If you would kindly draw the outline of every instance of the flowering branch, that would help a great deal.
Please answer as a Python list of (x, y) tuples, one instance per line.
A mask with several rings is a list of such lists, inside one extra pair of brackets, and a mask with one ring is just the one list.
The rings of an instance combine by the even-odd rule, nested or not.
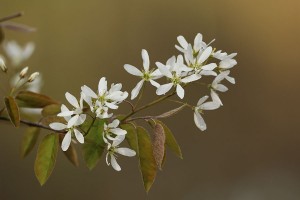
[[(88, 168), (92, 169), (96, 166), (104, 152), (106, 152), (106, 162), (108, 166), (112, 166), (114, 170), (121, 171), (121, 167), (117, 161), (117, 156), (121, 155), (129, 157), (138, 156), (139, 166), (142, 174), (145, 190), (149, 191), (155, 179), (158, 169), (162, 168), (166, 157), (165, 148), (170, 148), (178, 157), (182, 158), (181, 150), (172, 132), (160, 119), (174, 116), (187, 106), (192, 110), (195, 124), (202, 132), (208, 128), (202, 116), (204, 112), (220, 108), (223, 104), (219, 96), (221, 92), (225, 92), (229, 89), (220, 82), (227, 81), (235, 85), (235, 79), (229, 76), (231, 70), (237, 63), (235, 59), (236, 53), (230, 54), (212, 48), (211, 43), (205, 44), (200, 33), (194, 38), (194, 44), (188, 43), (182, 35), (177, 38), (179, 45), (174, 45), (180, 52), (178, 56), (173, 56), (164, 64), (158, 61), (150, 69), (150, 61), (148, 52), (143, 49), (141, 53), (143, 63), (141, 69), (129, 64), (124, 64), (124, 70), (140, 79), (129, 95), (128, 91), (122, 91), (122, 83), (108, 85), (105, 77), (100, 78), (96, 92), (85, 84), (81, 88), (79, 99), (66, 91), (65, 96), (70, 105), (70, 108), (45, 95), (39, 93), (42, 79), (39, 72), (35, 72), (28, 76), (29, 67), (18, 68), (22, 62), (29, 58), (35, 48), (31, 42), (25, 48), (19, 47), (16, 42), (7, 43), (4, 48), (17, 72), (12, 78), (12, 84), (9, 88), (9, 93), (4, 93), (4, 102), (5, 108), (0, 111), (0, 121), (11, 121), (16, 128), (21, 124), (29, 126), (25, 134), (21, 148), (25, 157), (32, 149), (37, 140), (39, 129), (51, 130), (51, 134), (46, 135), (40, 143), (35, 164), (35, 173), (41, 185), (47, 181), (54, 167), (57, 151), (60, 145), (62, 150), (70, 161), (77, 166), (78, 162), (76, 150), (73, 145), (78, 144), (82, 145), (83, 158)], [(199, 98), (196, 105), (184, 100), (186, 87), (192, 83), (208, 86), (210, 94)], [(162, 114), (153, 116), (148, 115), (132, 117), (140, 112), (158, 104), (166, 100), (180, 104), (180, 107), (170, 110)], [(156, 94), (160, 97), (144, 105), (138, 106), (148, 83), (156, 88)], [(37, 108), (41, 109), (42, 116), (39, 124), (20, 118), (20, 112), (32, 112)], [(129, 104), (131, 111), (126, 115), (115, 113), (123, 102)], [(8, 68), (0, 55), (0, 69), (8, 76)], [(151, 135), (145, 128), (138, 124), (139, 120), (149, 121)], [(212, 82), (207, 84), (198, 81), (204, 77), (212, 77)], [(0, 22), (17, 17), (17, 14), (0, 19)], [(131, 148), (120, 147), (121, 143), (126, 140)], [(177, 95), (180, 101), (169, 99)], [(137, 98), (135, 102), (127, 100), (128, 96), (133, 100)], [(166, 82), (157, 81), (164, 77)], [(45, 156), (51, 160), (45, 161)]]

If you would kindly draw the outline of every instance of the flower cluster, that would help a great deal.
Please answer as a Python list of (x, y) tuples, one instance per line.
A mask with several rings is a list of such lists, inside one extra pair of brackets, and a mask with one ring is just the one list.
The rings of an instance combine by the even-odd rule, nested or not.
[[(216, 51), (210, 44), (206, 44), (202, 39), (202, 35), (200, 33), (195, 37), (193, 45), (187, 42), (183, 36), (177, 37), (179, 44), (174, 46), (180, 51), (180, 55), (171, 57), (166, 63), (156, 62), (154, 67), (150, 68), (150, 61), (148, 52), (143, 49), (141, 53), (143, 62), (143, 68), (139, 69), (129, 64), (124, 64), (124, 69), (129, 73), (141, 79), (131, 91), (131, 101), (143, 93), (139, 92), (144, 89), (143, 85), (148, 82), (156, 88), (156, 95), (163, 95), (168, 94), (171, 96), (177, 94), (181, 101), (185, 96), (185, 87), (191, 83), (198, 82), (204, 76), (213, 77), (212, 82), (207, 85), (210, 92), (211, 101), (207, 101), (210, 96), (201, 97), (195, 106), (190, 105), (186, 102), (176, 101), (192, 108), (194, 112), (194, 121), (197, 127), (203, 131), (207, 129), (206, 124), (202, 116), (204, 111), (216, 109), (223, 105), (219, 95), (220, 92), (225, 92), (229, 89), (221, 83), (225, 79), (234, 85), (235, 79), (229, 76), (231, 68), (238, 64), (234, 58), (236, 53), (228, 55), (227, 53), (220, 51)], [(57, 115), (65, 119), (65, 123), (56, 122), (49, 124), (52, 129), (66, 133), (62, 142), (61, 147), (63, 151), (67, 150), (72, 142), (72, 138), (76, 138), (79, 143), (85, 143), (84, 135), (89, 133), (84, 133), (81, 127), (88, 117), (97, 118), (104, 120), (104, 126), (101, 135), (107, 147), (107, 152), (106, 159), (107, 165), (111, 165), (116, 170), (120, 172), (121, 168), (116, 160), (116, 154), (120, 154), (126, 156), (135, 156), (136, 152), (128, 148), (122, 148), (118, 146), (125, 138), (127, 131), (120, 128), (120, 122), (111, 111), (118, 109), (120, 104), (128, 97), (127, 91), (121, 91), (123, 84), (111, 84), (109, 89), (106, 78), (102, 77), (99, 82), (97, 92), (95, 92), (89, 87), (85, 85), (81, 87), (81, 91), (79, 100), (68, 92), (64, 95), (73, 108), (69, 109), (64, 105), (61, 106), (61, 112)], [(166, 82), (161, 84), (157, 81), (162, 78), (165, 78)], [(134, 107), (131, 103), (133, 110), (134, 113)], [(88, 114), (90, 111), (92, 115)]]
[[(66, 133), (62, 142), (61, 147), (63, 151), (67, 151), (72, 141), (73, 134), (79, 143), (84, 143), (84, 139), (83, 132), (80, 127), (86, 120), (87, 116), (86, 111), (84, 111), (84, 101), (88, 106), (89, 110), (93, 113), (95, 118), (103, 119), (107, 119), (113, 117), (113, 113), (108, 114), (110, 109), (114, 110), (118, 109), (118, 105), (122, 102), (128, 97), (128, 93), (121, 91), (122, 87), (122, 84), (112, 84), (110, 88), (108, 88), (106, 77), (102, 77), (99, 82), (98, 87), (98, 91), (94, 92), (91, 88), (85, 85), (81, 87), (81, 93), (79, 101), (71, 94), (67, 92), (65, 96), (68, 102), (72, 105), (72, 109), (68, 109), (64, 104), (61, 107), (61, 112), (56, 116), (64, 117), (66, 123), (55, 122), (48, 125), (53, 129), (59, 131), (64, 131)], [(108, 124), (105, 121), (103, 133), (98, 134), (102, 134), (104, 142), (107, 144), (108, 151), (107, 156), (107, 163), (108, 165), (112, 164), (112, 166), (115, 170), (120, 171), (121, 169), (116, 161), (115, 152), (127, 156), (133, 156), (136, 154), (133, 150), (126, 148), (118, 148), (118, 146), (124, 139), (127, 132), (118, 127), (120, 122), (119, 120), (115, 119), (112, 123)], [(108, 160), (108, 156), (110, 156), (111, 160), (109, 164)]]
[[(142, 79), (131, 92), (131, 100), (137, 97), (145, 81), (149, 82), (156, 88), (156, 95), (164, 95), (174, 88), (176, 93), (180, 99), (183, 99), (185, 95), (184, 87), (189, 83), (195, 82), (201, 79), (202, 76), (210, 76), (215, 77), (211, 84), (208, 84), (212, 101), (204, 103), (208, 98), (208, 96), (202, 97), (194, 108), (194, 120), (197, 127), (202, 131), (206, 130), (206, 125), (201, 115), (204, 110), (213, 110), (218, 108), (223, 105), (218, 93), (221, 92), (225, 92), (229, 89), (224, 85), (220, 83), (225, 79), (235, 85), (235, 79), (229, 76), (230, 70), (233, 67), (237, 64), (236, 60), (233, 58), (238, 54), (234, 53), (228, 55), (226, 52), (218, 51), (209, 45), (215, 40), (207, 44), (203, 41), (203, 36), (199, 32), (195, 37), (193, 45), (187, 42), (185, 38), (182, 36), (177, 37), (179, 44), (174, 46), (181, 52), (181, 55), (171, 57), (165, 64), (158, 62), (155, 63), (157, 68), (150, 69), (150, 63), (148, 54), (146, 50), (142, 50), (143, 67), (142, 71), (135, 67), (128, 64), (124, 65), (125, 70), (132, 75), (138, 76)], [(167, 83), (161, 84), (155, 81), (153, 81), (163, 77), (167, 78)]]

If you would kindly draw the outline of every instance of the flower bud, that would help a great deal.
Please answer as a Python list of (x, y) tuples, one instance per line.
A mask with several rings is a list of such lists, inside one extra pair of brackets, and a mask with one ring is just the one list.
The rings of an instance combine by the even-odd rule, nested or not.
[(20, 79), (23, 79), (26, 75), (28, 71), (28, 69), (30, 68), (26, 67), (22, 69), (19, 75)]
[(35, 72), (33, 73), (32, 73), (28, 79), (28, 82), (32, 82), (37, 78), (35, 77), (39, 76), (39, 72)]
[(0, 67), (2, 71), (6, 73), (8, 69), (5, 64), (4, 60), (0, 57)]

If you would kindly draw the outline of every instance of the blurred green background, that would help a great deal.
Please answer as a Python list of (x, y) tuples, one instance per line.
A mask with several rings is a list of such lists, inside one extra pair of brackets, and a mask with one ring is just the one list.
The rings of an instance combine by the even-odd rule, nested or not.
[[(81, 85), (85, 84), (95, 88), (100, 78), (106, 76), (109, 82), (121, 82), (126, 90), (131, 91), (138, 80), (123, 70), (123, 64), (129, 63), (140, 67), (142, 63), (140, 53), (143, 48), (148, 50), (152, 65), (156, 61), (164, 62), (173, 55), (178, 53), (174, 47), (177, 35), (184, 35), (190, 42), (198, 32), (202, 33), (206, 42), (216, 38), (213, 46), (228, 52), (237, 52), (238, 65), (231, 71), (237, 81), (236, 85), (229, 85), (230, 91), (222, 95), (224, 107), (216, 111), (207, 112), (205, 119), (208, 125), (208, 131), (200, 132), (194, 124), (192, 113), (188, 110), (173, 118), (165, 121), (173, 130), (182, 148), (184, 159), (180, 160), (169, 151), (164, 169), (158, 176), (148, 196), (144, 191), (136, 159), (120, 158), (120, 164), (123, 168), (121, 173), (117, 173), (102, 160), (95, 170), (89, 171), (82, 162), (79, 168), (73, 167), (60, 152), (54, 172), (44, 187), (40, 186), (34, 175), (33, 168), (35, 152), (23, 160), (19, 159), (19, 147), (23, 129), (15, 130), (7, 124), (1, 124), (0, 133), (0, 199), (44, 199), (152, 199), (259, 200), (300, 200), (300, 180), (299, 91), (300, 87), (299, 80), (300, 13), (299, 12), (300, 2), (296, 0), (250, 0), (188, 0), (184, 1), (176, 0), (128, 0), (124, 1), (92, 0), (83, 1), (65, 0), (42, 1), (38, 0), (0, 0), (0, 16), (5, 16), (18, 11), (24, 11), (26, 15), (13, 21), (24, 23), (38, 28), (37, 33), (25, 34), (6, 31), (7, 39), (14, 39), (23, 44), (29, 41), (34, 41), (37, 47), (36, 52), (26, 64), (43, 74), (45, 84), (42, 92), (63, 101), (66, 90), (79, 96)], [(194, 103), (207, 91), (203, 88), (191, 88), (187, 93), (187, 99)], [(151, 110), (151, 114), (158, 113), (172, 106), (164, 104)], [(149, 90), (145, 103), (154, 97), (154, 90)], [(129, 111), (124, 104), (120, 110)]]

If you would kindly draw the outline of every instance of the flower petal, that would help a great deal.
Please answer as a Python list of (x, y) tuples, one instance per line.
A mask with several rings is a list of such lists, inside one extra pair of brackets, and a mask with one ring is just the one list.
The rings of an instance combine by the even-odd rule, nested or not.
[(156, 62), (156, 65), (161, 73), (165, 76), (169, 78), (172, 78), (172, 74), (166, 66), (159, 62)]
[(78, 120), (79, 116), (80, 115), (75, 115), (75, 116), (71, 118), (68, 122), (67, 127), (70, 128), (76, 124)]
[(184, 90), (180, 84), (177, 84), (176, 91), (179, 98), (183, 99), (184, 97)]
[(203, 39), (202, 34), (198, 33), (195, 38), (194, 41), (194, 49), (195, 51), (199, 51), (201, 49), (202, 41), (202, 37)]
[(68, 147), (69, 148), (71, 141), (71, 131), (68, 131), (64, 137), (63, 141), (62, 142), (61, 147), (63, 151), (67, 151)]
[(103, 77), (99, 80), (98, 87), (98, 91), (99, 95), (103, 95), (103, 93), (107, 91), (107, 82), (105, 77)]
[(58, 114), (56, 115), (60, 117), (70, 116), (74, 114), (74, 111), (64, 111), (66, 112), (62, 112)]
[(108, 125), (109, 128), (115, 128), (119, 126), (120, 121), (118, 119), (114, 119), (116, 120), (113, 120), (113, 122), (109, 124)]
[(118, 109), (118, 106), (113, 103), (105, 102), (105, 105), (110, 108), (113, 109)]
[(172, 88), (173, 84), (174, 83), (170, 83), (162, 85), (156, 90), (156, 94), (158, 95), (162, 95), (166, 93)]
[(205, 122), (202, 116), (196, 111), (194, 113), (194, 121), (197, 127), (202, 131), (206, 130), (207, 127)]
[(97, 98), (97, 96), (95, 92), (88, 87), (88, 86), (85, 85), (81, 87), (82, 92), (86, 95), (93, 98)]
[(222, 106), (223, 106), (222, 102), (218, 95), (215, 91), (211, 90), (211, 97), (213, 101), (214, 102)]
[(135, 99), (138, 95), (143, 85), (144, 81), (144, 79), (140, 80), (142, 81), (139, 81), (135, 87), (131, 92), (131, 100)]
[(205, 101), (210, 97), (206, 95), (206, 96), (203, 97), (198, 100), (197, 106), (199, 106), (205, 102)]
[(120, 128), (113, 128), (115, 129), (110, 129), (110, 132), (115, 134), (116, 135), (126, 135), (127, 133), (127, 131)]
[(121, 168), (117, 162), (115, 157), (113, 157), (115, 156), (111, 154), (111, 164), (113, 168), (117, 171), (121, 171)]
[(74, 133), (76, 138), (78, 141), (79, 142), (83, 144), (84, 142), (84, 138), (81, 132), (80, 132), (76, 129), (74, 129)]
[(133, 66), (128, 64), (126, 64), (125, 63), (124, 68), (128, 73), (133, 75), (136, 76), (143, 76), (143, 74), (140, 70)]
[(181, 80), (182, 81), (180, 82), (187, 83), (199, 80), (201, 77), (202, 76), (197, 74), (193, 74), (191, 75), (186, 77)]
[(150, 79), (150, 81), (151, 85), (152, 85), (157, 88), (160, 87), (160, 84), (157, 82)]
[(78, 108), (80, 107), (78, 102), (76, 98), (71, 94), (68, 92), (67, 93), (66, 91), (65, 96), (68, 101), (73, 107)]
[(215, 90), (217, 90), (221, 92), (225, 92), (229, 89), (227, 87), (222, 84), (217, 84), (215, 88)]
[(212, 63), (205, 65), (200, 68), (203, 70), (214, 70), (217, 66), (217, 64), (215, 63)]
[(183, 48), (183, 49), (187, 49), (188, 43), (184, 37), (180, 35), (180, 36), (177, 37), (177, 40), (179, 43)]
[(235, 84), (235, 78), (229, 76), (228, 75), (225, 79), (230, 82), (230, 83)]
[(202, 106), (201, 104), (199, 108), (202, 110), (214, 110), (220, 107), (220, 104), (219, 104), (215, 102), (205, 102), (207, 103), (203, 103)]
[(55, 122), (50, 124), (49, 123), (50, 128), (54, 130), (63, 130), (67, 128), (67, 125), (60, 123)]
[(206, 48), (200, 56), (198, 60), (199, 63), (202, 63), (207, 60), (210, 55), (211, 55), (212, 51), (212, 47), (207, 47), (209, 48)]
[(150, 71), (149, 70), (150, 64), (148, 52), (144, 49), (143, 48), (142, 52), (143, 66), (146, 72)]
[(125, 137), (125, 135), (118, 135), (115, 139), (112, 144), (112, 146), (116, 147), (117, 146), (122, 142), (124, 141)]
[(116, 148), (115, 151), (116, 152), (124, 156), (132, 157), (136, 155), (136, 152), (134, 150), (127, 148)]

